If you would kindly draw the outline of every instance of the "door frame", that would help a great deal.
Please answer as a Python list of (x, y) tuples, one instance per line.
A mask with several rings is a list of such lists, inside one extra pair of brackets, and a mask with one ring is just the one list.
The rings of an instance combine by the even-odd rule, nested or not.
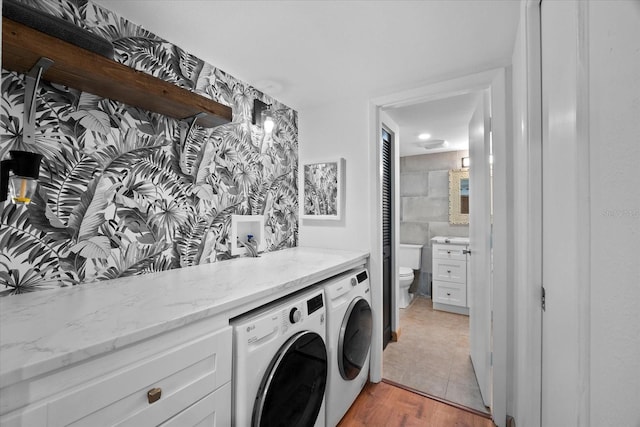
[[(381, 148), (382, 108), (397, 107), (435, 100), (491, 88), (493, 80), (501, 73), (505, 73), (505, 68), (497, 68), (396, 93), (371, 99), (369, 103), (369, 153), (371, 185), (370, 189), (371, 207), (371, 238), (370, 271), (372, 283), (373, 333), (370, 372), (370, 381), (377, 382), (382, 380), (382, 237), (381, 230), (382, 226), (380, 152)], [(506, 419), (507, 341), (506, 328), (499, 328), (493, 335), (494, 360), (498, 358), (506, 363), (494, 364), (494, 386), (492, 416), (498, 426), (503, 426)], [(507, 325), (507, 303), (494, 305), (494, 324)], [(506, 282), (493, 283), (494, 291), (501, 295), (506, 295)], [(498, 126), (503, 126), (507, 129), (508, 117), (503, 117), (496, 122), (494, 118), (493, 130)], [(399, 248), (395, 246), (391, 265), (396, 265), (395, 258)], [(399, 206), (399, 195), (397, 192), (394, 196), (394, 205)], [(394, 153), (394, 162), (399, 161), (399, 153)], [(393, 281), (397, 282), (397, 274), (393, 274)], [(500, 110), (506, 111), (504, 104)], [(506, 102), (506, 96), (501, 102)], [(506, 135), (506, 130), (500, 134)], [(501, 157), (506, 158), (503, 152)], [(507, 96), (509, 91), (507, 84)], [(510, 253), (509, 247), (506, 253)]]

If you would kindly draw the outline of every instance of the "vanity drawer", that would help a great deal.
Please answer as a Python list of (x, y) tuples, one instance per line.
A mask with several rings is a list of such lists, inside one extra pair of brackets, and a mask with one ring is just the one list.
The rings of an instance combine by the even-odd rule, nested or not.
[[(114, 425), (125, 426), (155, 426), (177, 414), (231, 380), (231, 327), (224, 329), (178, 346), (150, 358), (137, 362), (75, 388), (48, 404), (48, 426), (72, 425), (77, 426)], [(148, 394), (161, 389), (159, 400), (154, 401)]]
[(433, 259), (433, 280), (461, 283), (466, 283), (466, 261), (452, 260), (447, 260)]
[(466, 285), (448, 282), (434, 281), (433, 284), (433, 302), (465, 307), (466, 307)]
[(465, 261), (466, 259), (466, 255), (463, 251), (468, 248), (462, 245), (440, 244), (434, 243), (432, 249), (433, 252), (432, 257), (436, 259), (460, 260)]

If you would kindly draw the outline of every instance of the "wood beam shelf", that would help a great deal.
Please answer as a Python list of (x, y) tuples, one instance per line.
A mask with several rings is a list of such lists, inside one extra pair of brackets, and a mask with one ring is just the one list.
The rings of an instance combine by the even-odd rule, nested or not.
[(178, 119), (188, 119), (200, 113), (205, 113), (198, 118), (197, 125), (205, 127), (213, 127), (230, 122), (232, 118), (232, 107), (221, 104), (168, 82), (132, 68), (11, 20), (3, 17), (2, 28), (2, 68), (27, 74), (41, 57), (47, 57), (55, 62), (43, 75), (44, 79), (54, 83), (60, 84)]

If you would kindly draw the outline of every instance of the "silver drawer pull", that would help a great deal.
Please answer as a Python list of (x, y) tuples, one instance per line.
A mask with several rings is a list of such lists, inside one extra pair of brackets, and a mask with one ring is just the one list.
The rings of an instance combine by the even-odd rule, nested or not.
[(161, 398), (162, 391), (161, 388), (153, 388), (147, 392), (148, 401), (149, 405), (157, 401)]

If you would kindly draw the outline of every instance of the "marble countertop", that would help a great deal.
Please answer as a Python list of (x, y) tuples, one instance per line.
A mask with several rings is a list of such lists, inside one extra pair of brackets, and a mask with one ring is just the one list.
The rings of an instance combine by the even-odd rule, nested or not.
[(229, 318), (365, 263), (369, 253), (298, 247), (263, 254), (258, 258), (243, 258), (163, 272), (87, 284), (79, 286), (0, 298), (0, 387), (4, 387), (121, 347), (207, 317), (223, 315)]

